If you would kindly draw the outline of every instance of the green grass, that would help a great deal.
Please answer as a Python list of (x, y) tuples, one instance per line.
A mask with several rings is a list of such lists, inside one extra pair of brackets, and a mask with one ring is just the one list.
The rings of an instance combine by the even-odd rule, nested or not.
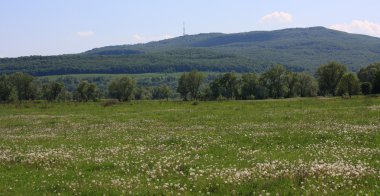
[(343, 195), (364, 194), (375, 195), (380, 193), (380, 98), (356, 97), (352, 99), (331, 98), (326, 100), (321, 98), (251, 101), (201, 102), (197, 105), (187, 102), (142, 101), (115, 105), (111, 107), (104, 107), (99, 103), (26, 103), (18, 105), (0, 105), (0, 195), (36, 195), (61, 193), (67, 195), (79, 194), (96, 195), (102, 194), (117, 195), (123, 194), (158, 195), (178, 194), (191, 195), (207, 194), (226, 195), (256, 195), (268, 193), (286, 195), (312, 194), (316, 195), (329, 194)]

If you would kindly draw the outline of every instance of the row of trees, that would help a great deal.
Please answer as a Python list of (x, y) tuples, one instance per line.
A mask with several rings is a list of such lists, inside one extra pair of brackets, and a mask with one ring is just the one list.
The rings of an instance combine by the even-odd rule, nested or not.
[(0, 101), (4, 102), (11, 102), (27, 100), (44, 99), (49, 101), (64, 100), (68, 100), (87, 101), (92, 100), (94, 101), (98, 99), (100, 95), (96, 85), (90, 83), (86, 81), (81, 81), (76, 88), (75, 92), (70, 92), (66, 90), (64, 84), (59, 82), (50, 82), (41, 86), (34, 77), (24, 73), (15, 73), (10, 75), (4, 75), (0, 76)]
[[(229, 99), (241, 99), (245, 100), (252, 99), (281, 98), (287, 98), (300, 96), (301, 97), (307, 97), (316, 96), (318, 91), (318, 85), (313, 76), (307, 73), (295, 73), (288, 71), (281, 65), (277, 65), (261, 75), (254, 73), (250, 73), (242, 74), (240, 79), (236, 73), (226, 73), (218, 77), (209, 84), (201, 88), (202, 84), (201, 79), (203, 76), (201, 73), (194, 71), (190, 73), (186, 73), (181, 76), (177, 90), (181, 95), (184, 100), (195, 99), (200, 98), (204, 100)], [(198, 81), (194, 83), (191, 81)]]
[[(320, 66), (317, 70), (315, 76), (305, 72), (297, 73), (288, 71), (282, 65), (276, 65), (260, 75), (255, 73), (247, 73), (240, 76), (232, 72), (221, 75), (217, 77), (206, 85), (205, 82), (205, 76), (200, 72), (194, 71), (182, 74), (178, 81), (177, 93), (185, 100), (201, 99), (206, 100), (229, 99), (255, 99), (278, 98), (305, 97), (311, 97), (319, 95), (328, 96), (365, 94), (380, 93), (380, 63), (371, 65), (361, 69), (357, 77), (356, 73), (348, 72), (345, 66), (335, 62)], [(81, 81), (71, 93), (66, 89), (64, 84), (59, 82), (49, 82), (42, 85), (38, 83), (34, 77), (23, 73), (15, 73), (10, 75), (4, 75), (0, 76), (0, 101), (9, 101), (43, 99), (50, 101), (62, 100), (91, 101), (97, 101), (102, 95), (96, 84), (85, 81)], [(111, 81), (108, 85), (108, 97), (116, 99), (120, 101), (129, 101), (133, 99), (169, 99), (173, 94), (170, 87), (165, 85), (153, 87), (138, 87), (135, 80), (129, 77), (122, 77)]]
[[(13, 102), (17, 101), (41, 99), (52, 101), (66, 101), (73, 100), (82, 102), (95, 101), (102, 97), (102, 93), (101, 92), (95, 83), (91, 83), (86, 80), (81, 81), (72, 92), (68, 91), (65, 86), (64, 83), (55, 81), (44, 84), (40, 84), (34, 77), (24, 73), (16, 73), (9, 75), (4, 75), (0, 76), (0, 102)], [(129, 101), (133, 99), (166, 99), (168, 100), (172, 93), (170, 86), (165, 85), (153, 87), (137, 87), (135, 80), (129, 77), (123, 77), (111, 81), (108, 86), (108, 97), (116, 99), (120, 101)]]
[(297, 73), (288, 71), (281, 65), (277, 65), (268, 70), (260, 75), (253, 73), (242, 74), (241, 79), (234, 73), (227, 73), (218, 77), (208, 85), (204, 86), (202, 82), (204, 77), (201, 73), (195, 71), (188, 73), (184, 73), (179, 80), (177, 91), (184, 100), (195, 99), (201, 98), (205, 100), (226, 99), (254, 99), (304, 97), (311, 97), (319, 95), (326, 96), (349, 96), (356, 95), (361, 93), (366, 95), (380, 92), (380, 64), (372, 65), (362, 69), (359, 73), (360, 81), (355, 73), (349, 72), (345, 66), (336, 62), (332, 62), (318, 68), (316, 72), (316, 78), (310, 74), (305, 72)]

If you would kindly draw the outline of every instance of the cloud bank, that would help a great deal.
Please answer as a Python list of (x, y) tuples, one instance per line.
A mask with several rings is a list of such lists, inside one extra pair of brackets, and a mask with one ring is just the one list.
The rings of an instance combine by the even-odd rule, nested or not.
[(351, 33), (363, 34), (380, 37), (380, 24), (372, 22), (365, 20), (354, 20), (349, 24), (335, 24), (330, 26), (331, 29), (340, 30), (338, 31), (343, 31)]
[(96, 34), (92, 31), (81, 31), (83, 32), (79, 32), (75, 33), (78, 35), (76, 36), (83, 37), (90, 37)]
[(261, 18), (260, 23), (289, 23), (293, 22), (293, 18), (292, 14), (285, 12), (279, 12), (277, 11), (266, 15)]

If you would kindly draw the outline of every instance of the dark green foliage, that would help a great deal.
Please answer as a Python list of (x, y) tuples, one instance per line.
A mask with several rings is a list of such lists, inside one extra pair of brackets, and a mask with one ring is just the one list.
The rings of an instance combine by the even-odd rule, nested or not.
[(240, 82), (236, 74), (231, 72), (223, 75), (216, 79), (210, 84), (210, 88), (212, 92), (213, 98), (216, 99), (220, 97), (223, 97), (229, 99), (237, 99), (239, 96)]
[(318, 84), (314, 77), (311, 75), (307, 73), (303, 72), (304, 73), (297, 73), (298, 77), (298, 80), (299, 84), (297, 92), (299, 96), (304, 97), (313, 97), (317, 96), (318, 90)]
[[(17, 95), (18, 100), (34, 100), (37, 96), (37, 85), (34, 80), (35, 79), (33, 76), (23, 73), (18, 73), (20, 72), (12, 74), (8, 78), (8, 80), (7, 84), (12, 86), (9, 87), (14, 90)], [(13, 100), (17, 96), (12, 95)]]
[(0, 78), (0, 101), (8, 101), (12, 90), (12, 86), (9, 80), (9, 77), (6, 75), (1, 75)]
[(127, 76), (119, 79), (113, 80), (110, 84), (108, 89), (110, 97), (113, 98), (117, 99), (120, 101), (129, 101), (133, 99), (134, 97), (135, 90), (136, 86), (136, 81), (133, 79)]
[(148, 100), (152, 98), (152, 89), (148, 87), (137, 87), (135, 91), (135, 99), (138, 100)]
[(255, 95), (255, 91), (258, 84), (258, 78), (257, 74), (253, 73), (247, 73), (249, 74), (244, 74), (242, 75), (241, 84), (241, 93), (242, 99), (246, 99), (246, 100), (250, 99), (254, 99)]
[(300, 78), (298, 74), (299, 73), (295, 73), (289, 72), (286, 74), (285, 81), (286, 85), (288, 89), (285, 97), (289, 98), (298, 96), (299, 95), (300, 83)]
[(380, 70), (375, 73), (375, 78), (373, 82), (373, 91), (374, 92), (371, 92), (375, 94), (380, 93)]
[(10, 76), (4, 75), (0, 76), (0, 101), (7, 101), (14, 102), (20, 100), (33, 100), (37, 98), (38, 91), (36, 81), (35, 83), (35, 78), (27, 74), (21, 73), (15, 73), (11, 75), (8, 75)]
[(347, 70), (347, 68), (343, 65), (336, 62), (330, 62), (329, 64), (323, 65), (318, 68), (316, 73), (319, 85), (320, 94), (325, 96), (328, 95), (336, 95), (337, 85), (338, 87), (339, 82), (344, 74)]
[(369, 82), (373, 85), (375, 84), (376, 80), (376, 75), (380, 70), (380, 63), (375, 63), (377, 64), (372, 64), (366, 67), (360, 69), (359, 74), (358, 72), (358, 76), (360, 80), (360, 81), (365, 82)]
[(232, 34), (225, 34), (217, 33), (193, 35), (144, 44), (132, 45), (126, 45), (98, 48), (76, 55), (44, 56), (37, 56), (14, 58), (0, 58), (0, 73), (24, 72), (34, 75), (50, 75), (96, 73), (130, 73), (187, 72), (193, 70), (219, 72), (227, 72), (234, 71), (238, 73), (249, 72), (262, 72), (268, 67), (278, 63), (282, 64), (291, 71), (314, 71), (319, 65), (334, 61), (338, 61), (348, 65), (353, 72), (368, 64), (380, 61), (380, 39), (367, 36), (350, 34), (320, 27), (312, 28), (299, 28), (265, 32), (264, 31)]
[(361, 69), (360, 70), (358, 74), (359, 79), (363, 82), (367, 82), (371, 83), (372, 89), (372, 93), (380, 93), (380, 63), (375, 63), (377, 64), (372, 64), (368, 66)]
[(360, 83), (355, 73), (349, 72), (344, 74), (339, 82), (337, 90), (337, 95), (345, 95), (347, 94), (350, 98), (352, 95), (356, 95), (359, 94), (360, 90)]
[(372, 93), (372, 84), (369, 82), (363, 82), (362, 84), (361, 82), (360, 88), (363, 95), (368, 95)]
[(117, 74), (158, 73), (173, 72), (189, 72), (193, 70), (218, 72), (235, 71), (241, 72), (252, 71), (259, 71), (263, 69), (262, 66), (257, 65), (253, 60), (247, 58), (234, 55), (226, 55), (222, 53), (206, 49), (185, 49), (180, 49), (142, 54), (109, 56), (87, 55), (82, 54), (76, 55), (48, 56), (38, 56), (14, 58), (6, 58), (0, 59), (0, 73), (26, 72), (38, 76), (56, 75), (73, 74)]
[(288, 71), (281, 65), (276, 65), (261, 75), (260, 80), (261, 85), (267, 89), (268, 93), (269, 96), (273, 98), (281, 98), (285, 97), (288, 93), (289, 91), (289, 87), (287, 83)]
[(51, 83), (44, 85), (43, 84), (42, 90), (43, 96), (46, 100), (51, 101), (57, 100), (59, 95), (64, 92), (64, 84), (59, 82), (51, 82)]
[(189, 96), (192, 101), (192, 99), (196, 99), (199, 97), (200, 93), (200, 88), (204, 80), (204, 75), (201, 73), (197, 71), (193, 71), (191, 72), (182, 74), (180, 78), (179, 79), (177, 91), (181, 96), (184, 100), (188, 100), (188, 98)]
[(171, 88), (168, 86), (167, 85), (163, 85), (163, 86), (154, 87), (152, 91), (152, 99), (164, 99), (168, 100), (171, 95)]
[(96, 85), (88, 82), (89, 81), (81, 81), (78, 86), (75, 93), (75, 98), (77, 101), (86, 102), (92, 100), (90, 101), (95, 101), (100, 97), (99, 92)]

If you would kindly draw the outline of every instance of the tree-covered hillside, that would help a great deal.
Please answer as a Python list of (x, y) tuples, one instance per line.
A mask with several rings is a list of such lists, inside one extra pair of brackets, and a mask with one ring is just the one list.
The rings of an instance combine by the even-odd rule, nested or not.
[(10, 73), (21, 71), (37, 75), (77, 74), (82, 73), (143, 73), (166, 72), (180, 72), (194, 70), (220, 72), (232, 71), (241, 72), (252, 71), (261, 72), (273, 64), (282, 64), (292, 71), (314, 71), (320, 65), (332, 61), (337, 61), (347, 65), (350, 70), (357, 71), (362, 67), (380, 61), (380, 38), (346, 33), (321, 27), (312, 28), (298, 28), (273, 31), (259, 31), (243, 33), (229, 34), (214, 33), (184, 36), (145, 44), (112, 46), (93, 49), (84, 53), (75, 55), (47, 56), (38, 56), (0, 59), (0, 73)]

